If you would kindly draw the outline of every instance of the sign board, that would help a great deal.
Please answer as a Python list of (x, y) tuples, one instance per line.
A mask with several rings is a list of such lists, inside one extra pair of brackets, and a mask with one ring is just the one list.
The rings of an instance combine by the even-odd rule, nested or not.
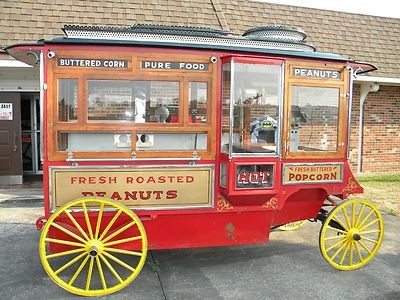
[(32, 142), (32, 140), (31, 133), (23, 133), (22, 132), (21, 137), (22, 142)]
[(0, 120), (5, 120), (9, 121), (13, 120), (13, 103), (0, 103)]
[(123, 69), (128, 68), (128, 60), (103, 59), (94, 59), (72, 58), (57, 58), (57, 66), (62, 67), (73, 67), (96, 68), (104, 68)]
[(141, 64), (141, 68), (145, 69), (170, 70), (177, 70), (198, 71), (208, 71), (208, 64), (206, 63), (190, 62), (184, 62), (164, 61), (142, 61)]
[(236, 165), (236, 189), (259, 189), (268, 188), (272, 187), (273, 183), (274, 165)]
[(130, 207), (142, 208), (171, 208), (208, 207), (212, 206), (212, 196), (213, 168), (209, 166), (198, 166), (194, 167), (181, 167), (155, 168), (149, 167), (127, 168), (109, 168), (105, 167), (97, 168), (51, 168), (51, 175), (52, 182), (51, 191), (53, 208), (58, 207), (72, 200), (83, 197), (105, 197), (119, 202)]
[(293, 76), (300, 77), (316, 78), (325, 79), (341, 79), (340, 72), (336, 70), (319, 69), (303, 68), (297, 67), (293, 67)]
[(326, 164), (320, 163), (322, 164), (284, 164), (283, 169), (283, 184), (301, 184), (324, 183), (335, 183), (343, 181), (343, 163), (336, 163)]

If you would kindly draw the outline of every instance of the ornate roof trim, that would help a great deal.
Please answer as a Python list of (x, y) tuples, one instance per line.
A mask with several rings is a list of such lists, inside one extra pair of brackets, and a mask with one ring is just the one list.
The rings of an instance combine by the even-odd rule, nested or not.
[(114, 40), (122, 41), (149, 42), (154, 42), (161, 45), (170, 43), (179, 44), (203, 45), (226, 46), (237, 48), (272, 49), (304, 52), (315, 52), (316, 50), (313, 45), (304, 41), (306, 36), (303, 31), (281, 26), (267, 26), (246, 31), (244, 36), (233, 35), (226, 31), (208, 28), (198, 27), (172, 26), (138, 24), (128, 27), (87, 26), (71, 25), (65, 25), (63, 30), (68, 39)]

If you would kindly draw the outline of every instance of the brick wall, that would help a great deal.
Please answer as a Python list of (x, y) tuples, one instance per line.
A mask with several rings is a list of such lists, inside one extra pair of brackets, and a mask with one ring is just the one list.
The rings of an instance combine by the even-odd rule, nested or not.
[[(362, 153), (362, 159), (361, 172), (395, 172), (400, 170), (400, 87), (392, 86), (385, 86), (381, 85), (379, 91), (375, 93), (369, 93), (365, 101), (364, 108), (364, 118), (363, 135), (364, 139)], [(353, 170), (355, 171), (357, 166), (358, 144), (359, 107), (360, 91), (360, 85), (355, 85), (353, 96), (353, 104), (350, 145), (351, 149), (350, 156), (350, 162)]]

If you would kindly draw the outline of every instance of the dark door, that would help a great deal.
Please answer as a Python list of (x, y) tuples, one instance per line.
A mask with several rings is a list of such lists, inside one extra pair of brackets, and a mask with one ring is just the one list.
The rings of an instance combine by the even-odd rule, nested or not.
[(41, 174), (42, 172), (42, 166), (40, 156), (40, 117), (39, 94), (23, 93), (21, 95), (21, 129), (22, 151), (23, 171), (24, 175)]
[(21, 143), (21, 138), (20, 129), (21, 125), (20, 112), (20, 93), (13, 93), (0, 93), (0, 184), (22, 183), (22, 166)]

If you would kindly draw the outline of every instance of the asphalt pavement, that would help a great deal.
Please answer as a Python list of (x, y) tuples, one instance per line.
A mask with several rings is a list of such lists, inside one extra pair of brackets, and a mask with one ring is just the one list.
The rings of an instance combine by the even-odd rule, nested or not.
[[(144, 268), (135, 281), (124, 289), (112, 295), (102, 297), (102, 299), (234, 299), (356, 299), (400, 299), (400, 217), (384, 214), (385, 226), (385, 237), (381, 248), (375, 259), (359, 270), (347, 272), (335, 270), (326, 263), (320, 254), (318, 245), (319, 223), (308, 223), (297, 231), (288, 232), (276, 230), (271, 233), (269, 244), (234, 247), (150, 251)], [(36, 197), (29, 197), (34, 191), (26, 191), (25, 196), (11, 194), (10, 189), (8, 198), (4, 196), (6, 189), (0, 189), (0, 261), (1, 265), (0, 280), (0, 299), (82, 299), (58, 287), (47, 275), (41, 265), (38, 253), (38, 242), (40, 234), (35, 228), (34, 221), (42, 214), (40, 188)]]

